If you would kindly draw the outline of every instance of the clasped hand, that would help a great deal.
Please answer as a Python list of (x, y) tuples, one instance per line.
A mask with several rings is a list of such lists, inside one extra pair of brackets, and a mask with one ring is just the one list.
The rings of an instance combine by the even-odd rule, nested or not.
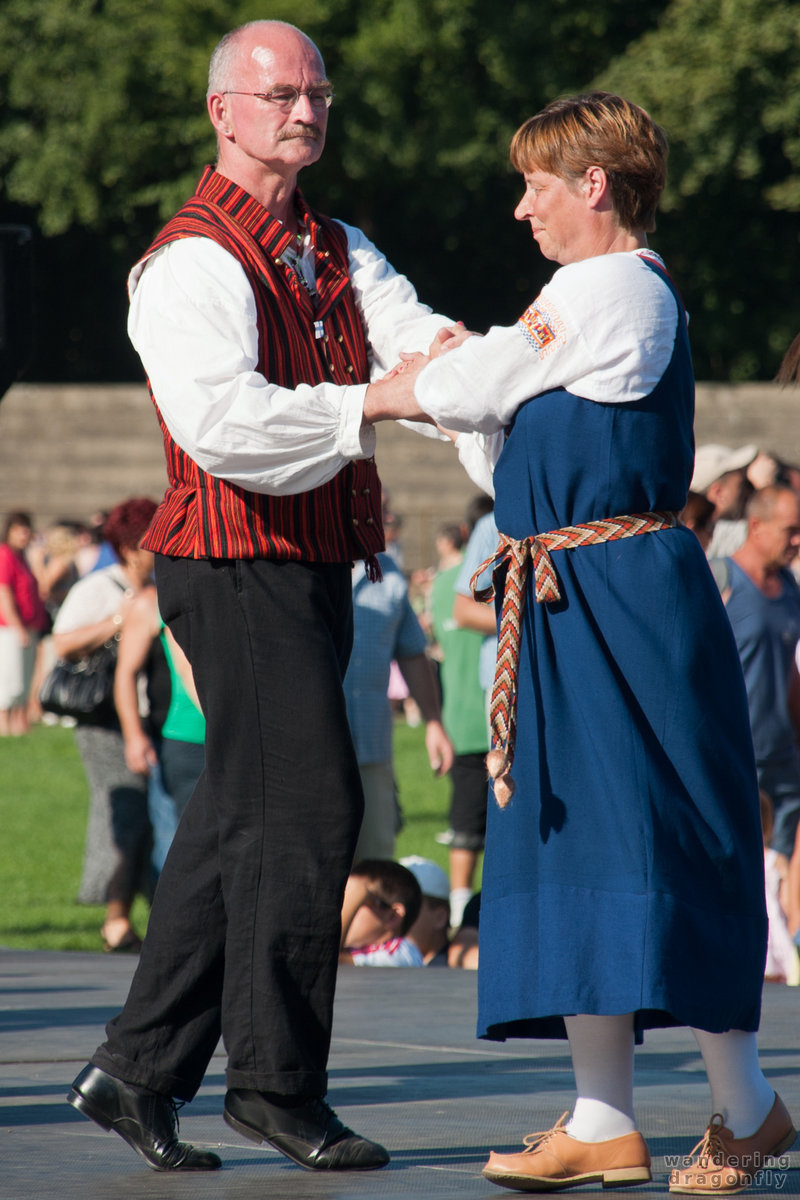
[(364, 407), (364, 420), (371, 423), (389, 419), (403, 419), (434, 424), (433, 420), (420, 408), (414, 393), (414, 386), (420, 373), (432, 360), (462, 344), (472, 334), (460, 325), (440, 329), (426, 354), (420, 352), (401, 354), (400, 361), (378, 382), (368, 387)]

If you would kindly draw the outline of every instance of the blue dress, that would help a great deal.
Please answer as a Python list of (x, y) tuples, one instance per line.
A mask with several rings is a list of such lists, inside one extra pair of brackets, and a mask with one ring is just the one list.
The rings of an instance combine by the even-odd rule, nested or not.
[[(757, 1029), (767, 941), (759, 803), (745, 689), (732, 631), (700, 545), (692, 531), (681, 527), (553, 554), (562, 600), (538, 605), (528, 587), (520, 660), (513, 800), (501, 811), (491, 798), (481, 908), (478, 1034), (487, 1038), (566, 1036), (563, 1015), (635, 1013), (635, 1031), (680, 1023), (715, 1032)], [(631, 403), (599, 404), (560, 389), (537, 396), (519, 408), (495, 470), (497, 528), (516, 539), (589, 520), (642, 511), (683, 509), (693, 465), (693, 377), (681, 302), (671, 363), (650, 396)]]

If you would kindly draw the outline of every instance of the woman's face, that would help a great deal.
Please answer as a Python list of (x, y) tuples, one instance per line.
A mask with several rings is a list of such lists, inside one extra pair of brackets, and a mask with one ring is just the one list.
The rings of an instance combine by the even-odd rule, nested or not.
[(13, 550), (25, 550), (31, 541), (32, 536), (32, 532), (29, 526), (21, 524), (14, 524), (10, 526), (7, 537), (7, 543)]
[(588, 246), (593, 231), (586, 191), (582, 182), (568, 183), (560, 177), (538, 170), (524, 172), (525, 191), (513, 214), (518, 221), (529, 221), (533, 237), (545, 257), (562, 265), (588, 258), (593, 252)]
[(151, 577), (154, 561), (154, 556), (152, 552), (144, 549), (140, 546), (128, 547), (122, 546), (119, 552), (124, 566), (129, 575), (138, 586), (143, 586)]

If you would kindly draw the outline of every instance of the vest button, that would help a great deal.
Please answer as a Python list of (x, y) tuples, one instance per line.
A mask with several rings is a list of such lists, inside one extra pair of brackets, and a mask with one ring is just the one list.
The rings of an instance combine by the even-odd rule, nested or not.
[(354, 517), (352, 519), (352, 524), (356, 526), (360, 523), (359, 522), (358, 518)]
[(353, 374), (354, 369), (352, 365), (348, 365), (346, 369), (348, 374)]

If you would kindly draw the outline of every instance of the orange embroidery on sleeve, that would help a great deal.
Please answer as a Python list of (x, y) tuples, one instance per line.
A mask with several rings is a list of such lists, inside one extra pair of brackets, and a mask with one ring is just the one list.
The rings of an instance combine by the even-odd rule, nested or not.
[(557, 345), (563, 343), (565, 339), (563, 323), (555, 310), (551, 310), (545, 307), (540, 298), (523, 313), (518, 322), (521, 331), (527, 340), (539, 354), (546, 354)]

